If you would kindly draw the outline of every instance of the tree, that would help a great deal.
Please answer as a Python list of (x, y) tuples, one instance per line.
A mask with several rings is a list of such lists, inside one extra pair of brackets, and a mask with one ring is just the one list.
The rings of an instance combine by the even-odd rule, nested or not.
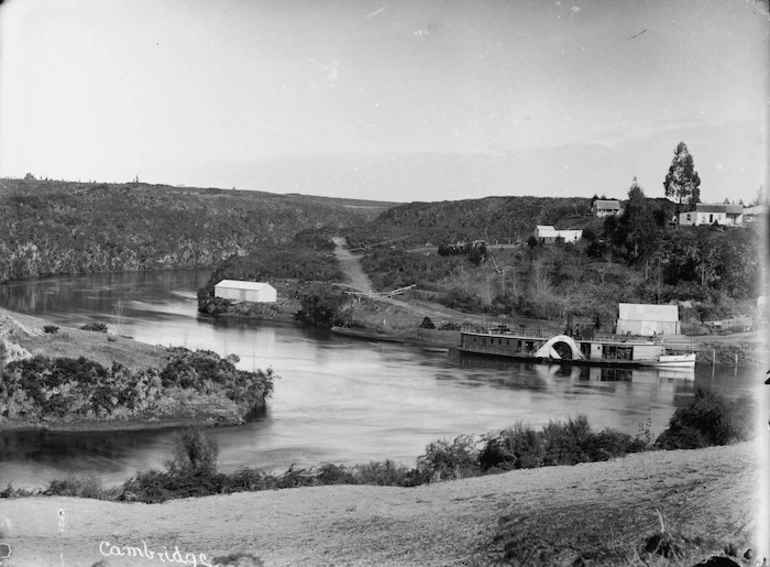
[(24, 178), (25, 181), (32, 181), (36, 180), (35, 176), (31, 173), (27, 172)]
[(657, 225), (653, 211), (648, 203), (643, 190), (638, 183), (635, 176), (629, 191), (625, 212), (620, 221), (626, 228), (626, 246), (631, 261), (635, 261), (650, 257), (657, 247), (659, 242), (659, 235)]
[(701, 181), (698, 174), (694, 168), (693, 158), (684, 142), (680, 142), (677, 146), (674, 152), (674, 158), (665, 179), (664, 184), (665, 196), (678, 198), (679, 204), (686, 202), (693, 204), (700, 202), (700, 191), (699, 187)]

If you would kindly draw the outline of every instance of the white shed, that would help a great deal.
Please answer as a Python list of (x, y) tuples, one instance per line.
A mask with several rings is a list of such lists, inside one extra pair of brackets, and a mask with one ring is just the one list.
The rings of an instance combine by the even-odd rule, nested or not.
[(267, 302), (274, 303), (277, 299), (277, 294), (276, 289), (267, 283), (261, 282), (241, 281), (235, 280), (222, 280), (214, 287), (215, 297), (238, 301), (261, 302)]
[(537, 225), (533, 234), (537, 238), (545, 243), (555, 242), (558, 238), (562, 238), (566, 242), (575, 242), (582, 238), (582, 230), (556, 230), (553, 226), (547, 225)]
[(677, 305), (633, 304), (620, 303), (616, 330), (616, 334), (627, 334), (643, 336), (651, 336), (655, 334), (680, 334), (680, 325)]

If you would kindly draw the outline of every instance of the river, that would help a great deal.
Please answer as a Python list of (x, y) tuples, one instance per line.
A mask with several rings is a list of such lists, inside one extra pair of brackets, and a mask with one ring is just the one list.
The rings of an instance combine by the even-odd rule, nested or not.
[[(536, 365), (454, 356), (396, 344), (361, 341), (294, 324), (211, 319), (197, 314), (195, 292), (209, 278), (208, 270), (106, 274), (16, 282), (0, 286), (0, 304), (7, 309), (40, 317), (63, 327), (98, 321), (108, 324), (110, 331), (148, 343), (211, 349), (223, 355), (238, 354), (242, 370), (271, 367), (280, 375), (266, 416), (242, 426), (211, 430), (220, 445), (220, 470), (229, 472), (243, 465), (282, 472), (292, 465), (304, 467), (330, 462), (352, 464), (390, 458), (412, 467), (429, 442), (468, 433), (480, 434), (521, 422), (537, 426), (585, 413), (594, 428), (612, 427), (634, 435), (649, 418), (654, 435), (663, 431), (677, 401), (692, 395), (697, 386), (708, 386), (735, 396), (756, 391), (756, 370), (699, 368), (693, 373), (650, 370), (609, 370)], [(7, 485), (36, 487), (69, 474), (97, 474), (107, 485), (122, 482), (140, 470), (160, 468), (171, 455), (174, 431), (136, 431), (128, 432), (61, 434), (33, 432), (0, 433), (0, 489)]]

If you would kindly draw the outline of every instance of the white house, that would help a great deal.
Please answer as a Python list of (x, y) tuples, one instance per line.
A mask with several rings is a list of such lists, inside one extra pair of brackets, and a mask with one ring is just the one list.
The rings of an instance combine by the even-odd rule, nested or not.
[(600, 217), (620, 214), (621, 210), (620, 202), (617, 200), (596, 199), (592, 206), (592, 211), (594, 215)]
[(553, 226), (547, 225), (537, 225), (533, 234), (537, 239), (541, 240), (545, 243), (555, 242), (557, 238), (561, 238), (566, 242), (577, 242), (582, 236), (583, 230), (556, 230)]
[(616, 334), (627, 334), (643, 336), (651, 336), (655, 334), (680, 334), (680, 325), (677, 305), (631, 304), (619, 303), (619, 316), (616, 327)]
[(276, 289), (267, 283), (246, 281), (230, 280), (222, 280), (214, 287), (215, 297), (233, 300), (239, 302), (243, 301), (269, 303), (274, 303), (277, 299), (277, 294)]
[(694, 226), (706, 224), (712, 224), (715, 222), (721, 225), (727, 225), (727, 207), (731, 205), (708, 204), (699, 203), (695, 205), (695, 210), (683, 212), (679, 214), (679, 224), (685, 226)]

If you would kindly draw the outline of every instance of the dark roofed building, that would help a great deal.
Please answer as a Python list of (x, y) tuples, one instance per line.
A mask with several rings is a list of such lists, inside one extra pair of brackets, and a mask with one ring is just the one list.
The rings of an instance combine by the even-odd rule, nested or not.
[(596, 199), (592, 206), (592, 212), (594, 215), (599, 217), (619, 214), (621, 210), (620, 202), (617, 200)]

